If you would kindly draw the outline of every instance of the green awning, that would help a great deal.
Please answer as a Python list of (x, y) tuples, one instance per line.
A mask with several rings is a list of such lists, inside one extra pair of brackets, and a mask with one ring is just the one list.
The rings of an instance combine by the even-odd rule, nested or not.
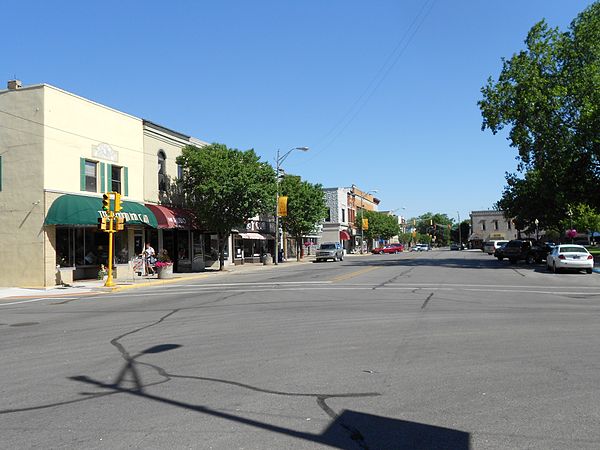
[[(98, 224), (98, 219), (106, 215), (102, 208), (102, 199), (98, 197), (92, 197), (69, 194), (61, 196), (54, 201), (49, 210), (44, 223), (48, 225), (90, 226)], [(146, 225), (157, 229), (157, 220), (153, 213), (146, 207), (142, 204), (123, 200), (121, 212), (117, 213), (117, 216), (125, 218), (127, 224)]]

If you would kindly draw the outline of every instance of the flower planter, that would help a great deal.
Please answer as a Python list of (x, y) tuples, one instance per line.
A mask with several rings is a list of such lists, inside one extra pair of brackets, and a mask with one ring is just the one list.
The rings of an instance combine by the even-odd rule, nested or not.
[(172, 278), (173, 276), (173, 264), (172, 264), (160, 267), (156, 267), (159, 279), (165, 279)]

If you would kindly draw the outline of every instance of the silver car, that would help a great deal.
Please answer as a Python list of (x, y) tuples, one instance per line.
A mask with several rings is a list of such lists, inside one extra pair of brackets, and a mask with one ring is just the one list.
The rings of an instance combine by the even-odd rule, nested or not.
[(331, 258), (334, 262), (338, 261), (343, 261), (344, 251), (340, 243), (338, 242), (330, 242), (326, 243), (322, 243), (319, 247), (316, 252), (316, 262), (325, 261)]

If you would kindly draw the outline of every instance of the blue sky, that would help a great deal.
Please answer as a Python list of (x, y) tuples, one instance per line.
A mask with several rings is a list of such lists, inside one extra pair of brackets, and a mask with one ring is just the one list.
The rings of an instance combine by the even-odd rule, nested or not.
[(396, 209), (410, 218), (429, 211), (467, 218), (470, 211), (491, 208), (501, 195), (505, 172), (516, 170), (515, 152), (504, 137), (481, 131), (481, 115), (476, 105), (487, 76), (498, 77), (502, 59), (521, 49), (528, 29), (541, 18), (565, 31), (572, 19), (592, 2), (587, 0), (518, 0), (490, 1), (398, 0), (365, 2), (352, 0), (156, 1), (21, 1), (17, 7), (2, 9), (0, 79), (20, 78), (24, 84), (48, 83), (95, 101), (211, 142), (219, 142), (240, 149), (254, 148), (263, 159), (274, 164), (277, 148), (284, 152), (295, 146), (310, 146), (309, 153), (293, 152), (284, 163), (285, 171), (326, 187), (358, 185), (363, 190), (377, 189), (382, 209)]

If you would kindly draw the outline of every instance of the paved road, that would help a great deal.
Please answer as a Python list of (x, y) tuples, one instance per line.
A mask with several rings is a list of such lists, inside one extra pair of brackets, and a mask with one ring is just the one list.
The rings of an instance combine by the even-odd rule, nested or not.
[(0, 448), (96, 448), (301, 449), (332, 448), (359, 449), (433, 448), (462, 449), (565, 448), (600, 448), (600, 319), (600, 275), (550, 274), (541, 266), (510, 265), (478, 252), (435, 251), (345, 258), (344, 262), (285, 266), (118, 294), (34, 301), (28, 303), (0, 302)]

